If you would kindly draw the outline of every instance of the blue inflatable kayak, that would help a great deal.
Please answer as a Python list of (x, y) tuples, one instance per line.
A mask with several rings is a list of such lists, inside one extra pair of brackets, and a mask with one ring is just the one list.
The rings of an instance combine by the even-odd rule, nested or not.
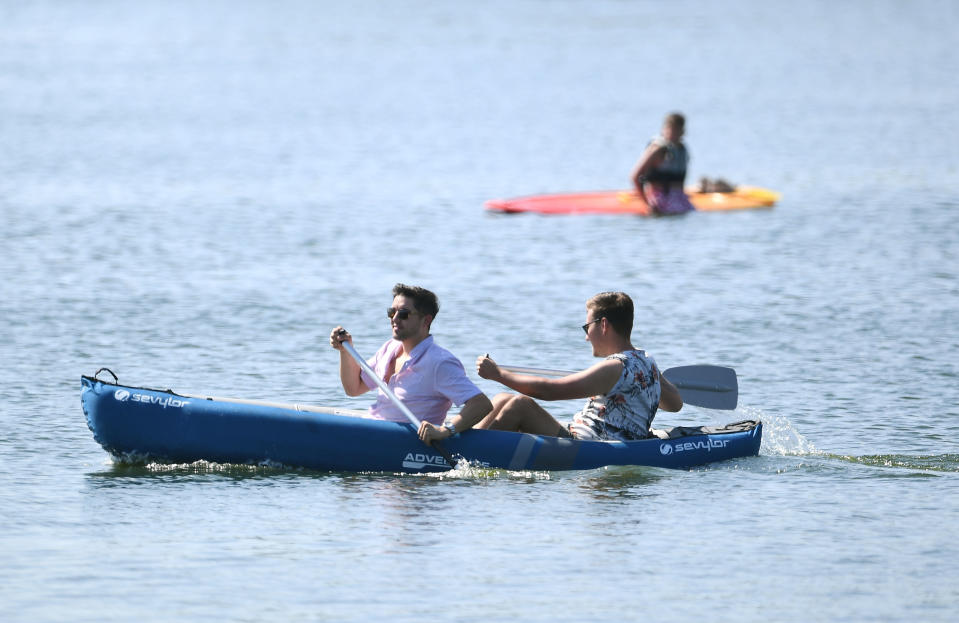
[[(185, 463), (202, 460), (224, 463), (270, 463), (321, 470), (359, 472), (427, 472), (449, 470), (450, 466), (438, 451), (421, 443), (412, 425), (362, 418), (363, 411), (185, 395), (171, 391), (121, 385), (85, 375), (81, 379), (81, 402), (89, 426), (97, 442), (120, 460)], [(678, 427), (658, 432), (663, 437), (631, 442), (585, 441), (500, 431), (471, 430), (443, 442), (447, 451), (477, 466), (513, 470), (580, 470), (612, 465), (639, 465), (669, 468), (687, 468), (712, 462), (759, 454), (762, 432), (761, 421), (743, 421), (721, 427)]]

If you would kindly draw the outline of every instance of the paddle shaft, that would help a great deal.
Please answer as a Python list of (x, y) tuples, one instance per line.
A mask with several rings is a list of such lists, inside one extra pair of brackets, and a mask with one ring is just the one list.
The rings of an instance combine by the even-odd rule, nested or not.
[[(697, 366), (682, 366), (668, 369), (663, 372), (664, 376), (679, 389), (684, 402), (708, 408), (731, 410), (735, 408), (738, 389), (734, 370), (719, 366), (699, 365)], [(529, 367), (501, 365), (500, 369), (509, 372), (539, 376), (556, 377), (568, 376), (576, 371)], [(716, 376), (722, 377), (722, 381), (716, 382)]]
[[(364, 372), (374, 380), (379, 388), (393, 403), (410, 422), (416, 428), (417, 435), (422, 422), (412, 412), (395, 394), (386, 383), (369, 365), (359, 354), (349, 341), (344, 341), (340, 344), (346, 351), (359, 365)], [(429, 445), (439, 452), (452, 468), (456, 466), (456, 461), (450, 453), (440, 446), (436, 441)]]

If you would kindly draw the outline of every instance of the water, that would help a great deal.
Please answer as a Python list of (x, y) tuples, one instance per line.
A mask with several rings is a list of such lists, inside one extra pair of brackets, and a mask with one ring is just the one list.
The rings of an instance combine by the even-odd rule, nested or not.
[[(0, 4), (0, 250), (0, 362), (6, 374), (0, 397), (0, 619), (5, 621), (332, 620), (580, 621), (667, 620), (952, 620), (958, 600), (959, 281), (957, 33), (959, 10), (950, 2), (535, 2), (113, 2), (37, 2)], [(430, 286), (442, 299), (434, 335), (467, 363), (486, 351), (503, 363), (568, 368), (591, 362), (580, 331), (586, 298), (603, 289), (626, 289), (638, 303), (634, 338), (665, 366), (712, 362), (737, 368), (741, 395), (737, 413), (688, 408), (656, 419), (661, 426), (762, 418), (767, 426), (760, 456), (681, 473), (629, 467), (576, 473), (463, 472), (439, 476), (325, 474), (264, 465), (115, 465), (90, 436), (79, 406), (79, 376), (109, 365), (124, 382), (194, 392), (362, 408), (369, 401), (343, 397), (326, 335), (338, 323), (352, 330), (359, 352), (372, 353), (386, 337), (389, 290), (398, 281)], [(625, 186), (630, 168), (666, 112), (686, 112), (693, 174), (779, 189), (784, 197), (775, 210), (662, 219), (499, 217), (482, 213), (485, 198)], [(550, 406), (566, 416), (574, 402)]]

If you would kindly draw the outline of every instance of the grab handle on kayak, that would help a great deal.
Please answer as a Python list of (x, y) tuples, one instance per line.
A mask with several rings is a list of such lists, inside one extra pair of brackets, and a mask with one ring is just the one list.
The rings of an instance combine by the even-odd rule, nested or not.
[(118, 383), (118, 379), (117, 375), (112, 372), (109, 368), (103, 367), (96, 371), (96, 372), (93, 376), (94, 379), (99, 380), (98, 375), (102, 372), (106, 372), (110, 374), (114, 379), (113, 383), (116, 384)]

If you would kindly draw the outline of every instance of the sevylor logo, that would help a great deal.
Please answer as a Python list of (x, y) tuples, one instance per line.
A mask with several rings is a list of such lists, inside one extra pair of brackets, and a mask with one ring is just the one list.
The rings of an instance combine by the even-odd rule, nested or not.
[(704, 439), (706, 440), (681, 442), (672, 444), (663, 443), (660, 447), (660, 451), (662, 455), (666, 456), (676, 452), (687, 452), (697, 450), (703, 450), (710, 451), (714, 448), (725, 448), (729, 440), (717, 439)]
[(135, 393), (131, 393), (123, 389), (114, 391), (114, 399), (120, 402), (138, 402), (148, 404), (154, 404), (162, 407), (181, 408), (187, 405), (189, 402), (185, 400), (181, 400), (170, 396), (165, 397)]

